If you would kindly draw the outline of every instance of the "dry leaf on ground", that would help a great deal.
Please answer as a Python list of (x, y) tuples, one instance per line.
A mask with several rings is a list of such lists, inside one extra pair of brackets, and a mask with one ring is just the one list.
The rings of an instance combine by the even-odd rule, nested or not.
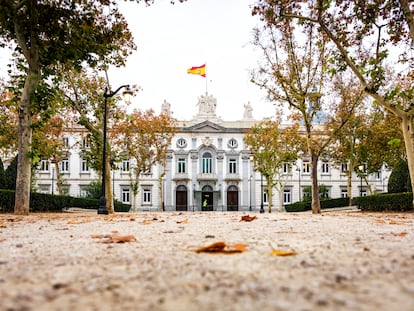
[(297, 254), (297, 253), (293, 251), (289, 251), (273, 249), (272, 250), (270, 254), (272, 256), (292, 256)]
[(118, 243), (133, 242), (137, 241), (135, 237), (131, 235), (127, 235), (123, 236), (119, 235), (118, 232), (113, 232), (110, 234), (95, 234), (91, 235), (91, 238), (100, 239), (99, 243)]
[(176, 221), (177, 224), (187, 224), (188, 222), (188, 218), (184, 218), (186, 219), (180, 221)]
[(242, 216), (240, 221), (250, 222), (258, 218), (256, 217), (258, 216), (243, 215), (245, 216)]
[(398, 233), (393, 233), (394, 236), (397, 236), (402, 237), (408, 234), (407, 232), (400, 232)]
[(246, 245), (244, 244), (236, 244), (228, 245), (224, 242), (217, 242), (204, 246), (201, 247), (196, 250), (197, 253), (205, 252), (210, 253), (220, 253), (227, 254), (240, 253), (245, 251), (246, 249)]

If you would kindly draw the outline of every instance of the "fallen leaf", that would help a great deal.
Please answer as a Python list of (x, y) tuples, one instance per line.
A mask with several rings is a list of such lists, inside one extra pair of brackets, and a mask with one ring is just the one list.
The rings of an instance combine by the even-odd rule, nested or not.
[(296, 255), (297, 253), (293, 251), (289, 251), (273, 249), (272, 250), (270, 254), (272, 256), (289, 256)]
[(398, 222), (393, 220), (389, 222), (389, 224), (398, 225), (403, 225), (406, 223), (402, 222)]
[(394, 236), (402, 237), (408, 234), (407, 232), (402, 232), (398, 233), (393, 233)]
[(132, 242), (136, 241), (136, 239), (135, 237), (131, 235), (121, 236), (116, 235), (112, 235), (110, 239), (111, 240), (105, 243), (119, 243)]
[(385, 224), (385, 221), (380, 219), (379, 220), (375, 220), (376, 224), (377, 223)]
[(119, 243), (132, 242), (137, 241), (135, 237), (131, 235), (127, 235), (123, 236), (119, 235), (117, 231), (115, 231), (111, 234), (95, 234), (91, 235), (91, 238), (99, 239), (103, 239), (98, 243)]
[(187, 224), (188, 223), (188, 219), (187, 218), (181, 221), (176, 221), (177, 224)]
[(2, 242), (6, 240), (5, 238), (0, 238), (0, 242)]
[(246, 249), (246, 245), (244, 244), (238, 244), (228, 245), (224, 242), (217, 242), (204, 246), (201, 247), (196, 250), (197, 253), (205, 252), (210, 253), (220, 253), (225, 254), (240, 253), (245, 251)]
[(258, 216), (253, 216), (246, 215), (242, 216), (240, 221), (250, 222), (258, 218), (256, 217)]
[(144, 221), (143, 222), (144, 225), (152, 224), (152, 221), (146, 220)]

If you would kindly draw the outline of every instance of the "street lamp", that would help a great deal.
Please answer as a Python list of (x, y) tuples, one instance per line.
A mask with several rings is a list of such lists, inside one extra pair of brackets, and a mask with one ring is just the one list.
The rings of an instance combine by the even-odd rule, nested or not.
[(360, 197), (362, 197), (362, 175), (364, 167), (364, 165), (359, 165), (358, 168), (360, 172)]
[(253, 175), (250, 175), (249, 182), (250, 186), (249, 199), (249, 211), (252, 211), (252, 185)]
[(115, 96), (122, 88), (126, 88), (123, 93), (126, 101), (129, 101), (130, 97), (133, 93), (129, 85), (122, 85), (117, 89), (113, 92), (109, 92), (108, 87), (105, 87), (105, 91), (103, 95), (104, 97), (104, 107), (103, 130), (103, 139), (102, 168), (102, 184), (100, 201), (100, 205), (98, 209), (98, 214), (108, 214), (106, 195), (106, 174), (107, 176), (106, 167), (106, 152), (107, 130), (107, 116), (108, 112), (107, 105), (108, 98)]
[(298, 189), (299, 191), (299, 203), (302, 200), (301, 195), (301, 166), (299, 165), (296, 170), (298, 173), (298, 177), (299, 185), (298, 183), (299, 189)]
[(264, 206), (263, 197), (264, 191), (263, 186), (264, 188), (263, 183), (263, 175), (261, 172), (261, 202), (260, 213), (264, 213)]

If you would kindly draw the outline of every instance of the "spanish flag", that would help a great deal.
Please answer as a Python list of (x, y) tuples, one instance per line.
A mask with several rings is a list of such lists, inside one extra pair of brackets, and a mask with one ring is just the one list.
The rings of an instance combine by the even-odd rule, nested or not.
[(193, 67), (189, 68), (187, 71), (188, 74), (192, 74), (201, 75), (202, 77), (206, 77), (206, 64), (201, 65), (203, 66)]

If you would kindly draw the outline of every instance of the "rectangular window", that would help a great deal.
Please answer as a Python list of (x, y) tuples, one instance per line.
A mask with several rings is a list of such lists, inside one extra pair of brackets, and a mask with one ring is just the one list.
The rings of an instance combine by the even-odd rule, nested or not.
[(61, 162), (60, 163), (60, 169), (62, 173), (68, 173), (69, 171), (69, 159), (67, 158), (63, 158)]
[(81, 172), (86, 173), (84, 172), (89, 172), (89, 167), (88, 163), (85, 159), (81, 159)]
[(309, 174), (310, 172), (310, 163), (308, 162), (304, 162), (303, 165), (302, 169), (302, 173)]
[(178, 158), (177, 163), (177, 173), (181, 173), (180, 174), (186, 173), (186, 159), (184, 158)]
[(143, 191), (143, 204), (151, 204), (151, 189), (144, 188)]
[(341, 163), (341, 173), (344, 174), (348, 173), (349, 169), (348, 163)]
[(292, 201), (292, 194), (291, 189), (284, 189), (283, 194), (283, 204), (290, 204)]
[(341, 189), (341, 197), (343, 198), (347, 198), (348, 196), (348, 194), (347, 189)]
[(90, 147), (89, 142), (89, 140), (87, 136), (86, 136), (82, 138), (82, 147), (84, 148), (88, 148)]
[(263, 197), (263, 203), (266, 204), (268, 203), (268, 197), (267, 188), (263, 188), (263, 195), (262, 193)]
[(80, 186), (80, 197), (87, 197), (89, 195), (88, 186)]
[(282, 173), (285, 174), (290, 174), (292, 170), (292, 165), (289, 163), (284, 163), (282, 169)]
[(39, 164), (39, 170), (43, 172), (48, 172), (49, 170), (49, 161), (47, 160), (41, 160)]
[(130, 170), (130, 160), (122, 160), (121, 167), (121, 171), (124, 172), (129, 172)]
[(63, 148), (68, 149), (69, 147), (69, 138), (67, 137), (63, 137), (62, 142)]
[(131, 203), (130, 202), (130, 198), (131, 194), (130, 188), (126, 187), (121, 189), (121, 199), (122, 203), (127, 204)]
[(212, 172), (212, 158), (203, 158), (202, 161), (202, 173), (207, 174), (211, 174)]
[(229, 173), (232, 174), (236, 174), (237, 172), (237, 160), (235, 159), (229, 159)]
[(322, 174), (329, 174), (329, 168), (330, 170), (329, 163), (327, 162), (323, 162), (321, 168)]

